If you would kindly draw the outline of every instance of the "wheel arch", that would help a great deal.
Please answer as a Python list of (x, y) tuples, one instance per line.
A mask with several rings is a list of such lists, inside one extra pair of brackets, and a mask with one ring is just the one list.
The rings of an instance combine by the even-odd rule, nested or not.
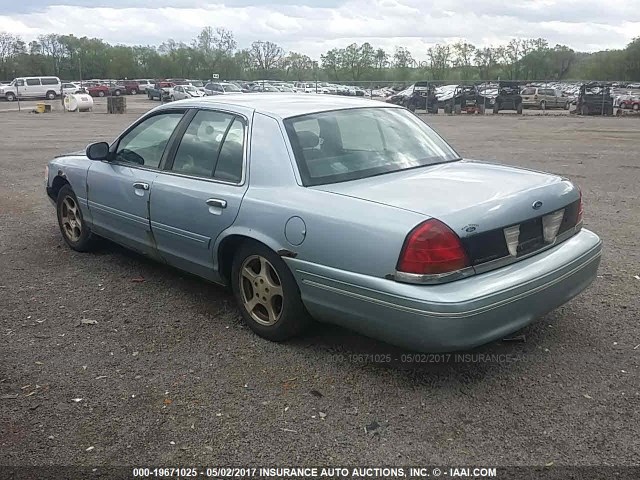
[(58, 174), (54, 178), (51, 184), (49, 191), (49, 195), (52, 200), (56, 201), (59, 193), (63, 186), (67, 185), (71, 186), (69, 181), (63, 176)]
[(248, 241), (254, 241), (264, 245), (275, 253), (281, 256), (294, 256), (297, 254), (291, 251), (281, 242), (269, 236), (251, 229), (239, 228), (232, 228), (220, 235), (216, 241), (214, 261), (214, 267), (220, 278), (226, 285), (230, 285), (231, 269), (235, 253), (242, 244)]

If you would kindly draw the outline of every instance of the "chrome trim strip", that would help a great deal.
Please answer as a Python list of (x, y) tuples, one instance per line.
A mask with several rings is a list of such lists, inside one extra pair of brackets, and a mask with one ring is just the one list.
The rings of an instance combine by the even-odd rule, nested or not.
[(171, 226), (153, 221), (150, 221), (151, 229), (154, 233), (163, 233), (180, 237), (198, 244), (198, 246), (208, 248), (211, 240), (211, 238)]
[[(489, 304), (479, 308), (460, 312), (440, 312), (423, 310), (393, 303), (341, 289), (305, 279), (301, 280), (304, 284), (335, 293), (397, 310), (422, 316), (446, 318), (466, 318), (486, 312), (520, 300), (546, 289), (562, 281), (588, 266), (592, 263), (600, 258), (602, 252), (598, 252), (592, 258), (553, 280), (509, 298)], [(531, 282), (526, 282), (517, 286), (523, 286)], [(509, 291), (503, 290), (499, 292)]]
[(147, 231), (150, 227), (148, 218), (143, 218), (135, 215), (94, 202), (89, 200), (87, 203), (89, 210), (92, 211), (92, 216), (96, 212), (100, 212), (104, 214), (115, 216), (121, 219), (123, 219), (141, 226), (144, 226)]
[(417, 284), (436, 284), (449, 282), (470, 276), (476, 273), (473, 267), (466, 267), (466, 268), (450, 272), (439, 274), (420, 274), (408, 273), (400, 271), (395, 271), (394, 280), (399, 282)]

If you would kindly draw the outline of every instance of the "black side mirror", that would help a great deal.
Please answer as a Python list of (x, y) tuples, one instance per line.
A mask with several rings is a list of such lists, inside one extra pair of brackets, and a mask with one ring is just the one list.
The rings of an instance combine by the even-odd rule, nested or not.
[(86, 149), (86, 156), (91, 160), (107, 160), (109, 155), (109, 144), (106, 142), (96, 142), (98, 143), (89, 144)]

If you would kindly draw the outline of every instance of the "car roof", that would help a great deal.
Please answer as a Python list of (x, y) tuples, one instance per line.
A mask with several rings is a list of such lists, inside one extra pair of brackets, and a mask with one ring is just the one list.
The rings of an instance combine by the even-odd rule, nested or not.
[(283, 119), (296, 116), (333, 110), (370, 107), (375, 108), (402, 108), (394, 105), (374, 100), (334, 96), (323, 94), (256, 93), (249, 94), (233, 94), (184, 100), (163, 105), (157, 108), (162, 109), (174, 107), (178, 105), (186, 107), (203, 108), (220, 108), (245, 113), (249, 110)]

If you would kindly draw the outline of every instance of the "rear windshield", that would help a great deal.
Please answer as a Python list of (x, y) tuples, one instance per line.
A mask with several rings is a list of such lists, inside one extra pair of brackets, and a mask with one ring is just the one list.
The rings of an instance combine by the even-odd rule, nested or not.
[(386, 173), (456, 160), (461, 158), (448, 144), (415, 115), (404, 109), (374, 107), (332, 111), (293, 117), (284, 121), (304, 185), (311, 186), (354, 180)]
[(536, 89), (534, 88), (527, 88), (523, 89), (521, 94), (524, 95), (533, 95), (536, 93)]

